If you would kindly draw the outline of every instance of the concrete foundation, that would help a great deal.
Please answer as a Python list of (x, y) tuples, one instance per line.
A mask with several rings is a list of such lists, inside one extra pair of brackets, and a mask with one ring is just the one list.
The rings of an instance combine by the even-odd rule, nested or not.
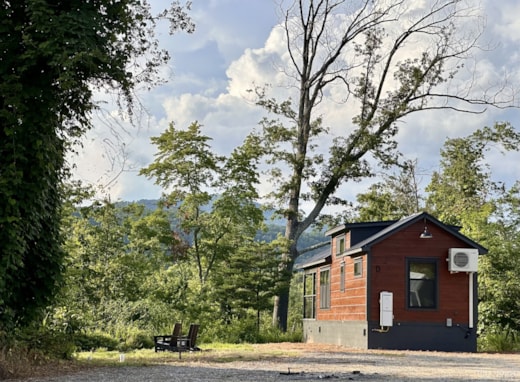
[(324, 343), (363, 349), (368, 349), (368, 325), (366, 321), (325, 321), (303, 320), (303, 340), (307, 343)]

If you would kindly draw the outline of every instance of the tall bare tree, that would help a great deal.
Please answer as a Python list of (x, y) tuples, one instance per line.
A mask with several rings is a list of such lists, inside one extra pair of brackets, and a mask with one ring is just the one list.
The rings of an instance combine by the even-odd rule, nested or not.
[[(283, 10), (285, 35), (290, 64), (283, 68), (291, 88), (296, 90), (296, 97), (282, 100), (268, 95), (265, 89), (257, 89), (258, 104), (274, 115), (273, 119), (265, 118), (261, 123), (261, 131), (257, 133), (265, 144), (272, 175), (276, 180), (273, 200), (286, 220), (286, 236), (293, 244), (283, 263), (291, 270), (298, 255), (297, 244), (302, 233), (317, 221), (324, 206), (341, 202), (334, 194), (340, 185), (347, 180), (358, 180), (372, 173), (369, 157), (384, 165), (395, 163), (398, 155), (395, 137), (399, 128), (396, 122), (413, 113), (429, 110), (451, 110), (470, 113), (481, 113), (489, 106), (503, 107), (511, 106), (510, 100), (504, 98), (504, 87), (479, 89), (477, 81), (461, 83), (458, 74), (477, 49), (484, 25), (479, 10), (471, 3), (458, 0), (428, 0), (420, 3), (410, 0), (299, 0)], [(340, 135), (333, 137), (323, 124), (325, 116), (319, 116), (316, 107), (338, 92), (342, 94), (342, 101), (349, 110), (356, 110)], [(289, 287), (288, 279), (285, 291), (275, 299), (273, 321), (286, 330)], [(318, 139), (329, 139), (328, 155), (318, 149), (316, 143)], [(307, 213), (300, 211), (303, 201), (312, 206)]]

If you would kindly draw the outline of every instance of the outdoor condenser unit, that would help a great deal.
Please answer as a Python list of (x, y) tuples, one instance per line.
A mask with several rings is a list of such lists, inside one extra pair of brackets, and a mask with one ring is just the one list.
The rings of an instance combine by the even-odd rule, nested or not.
[(478, 250), (474, 248), (449, 248), (448, 267), (450, 272), (478, 272)]

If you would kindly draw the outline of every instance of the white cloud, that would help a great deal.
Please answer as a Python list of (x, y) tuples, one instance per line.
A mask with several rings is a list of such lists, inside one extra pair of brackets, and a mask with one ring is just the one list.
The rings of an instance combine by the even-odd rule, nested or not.
[[(171, 50), (174, 61), (172, 82), (143, 96), (143, 102), (153, 116), (139, 131), (130, 128), (122, 135), (128, 157), (127, 165), (138, 167), (147, 165), (153, 160), (154, 148), (149, 141), (149, 137), (159, 135), (171, 121), (179, 128), (187, 126), (197, 119), (203, 126), (203, 133), (213, 138), (214, 150), (219, 154), (228, 153), (255, 127), (264, 114), (262, 110), (252, 103), (246, 91), (256, 85), (272, 84), (274, 94), (287, 96), (286, 79), (283, 69), (289, 67), (283, 31), (279, 28), (272, 28), (278, 21), (274, 2), (262, 0), (220, 0), (194, 3), (194, 17), (197, 24), (195, 35), (163, 37), (165, 44)], [(420, 168), (432, 169), (438, 165), (439, 151), (446, 138), (465, 136), (480, 127), (493, 124), (497, 120), (507, 120), (518, 124), (517, 111), (506, 112), (490, 108), (485, 114), (463, 114), (445, 111), (420, 113), (401, 120), (398, 138), (400, 151), (408, 158), (418, 158)], [(512, 1), (500, 2), (485, 0), (483, 4), (488, 13), (486, 40), (505, 42), (491, 52), (479, 52), (475, 62), (478, 66), (474, 84), (482, 89), (502, 78), (504, 67), (512, 73), (518, 73), (520, 23), (512, 17), (518, 13), (519, 5)], [(78, 177), (101, 183), (117, 173), (117, 169), (113, 170), (101, 143), (108, 138), (106, 126), (100, 123), (87, 138), (84, 151), (78, 163)], [(344, 96), (341, 87), (331, 89), (332, 100), (326, 100), (316, 111), (323, 115), (334, 136), (346, 135), (351, 127), (352, 117), (356, 110), (354, 105), (339, 102)], [(129, 171), (121, 174), (110, 190), (114, 199), (157, 198), (161, 192), (152, 182)], [(500, 163), (512, 163), (510, 154), (506, 157), (490, 156), (495, 173), (513, 180), (520, 176), (517, 166), (503, 167)], [(359, 184), (346, 184), (340, 188), (340, 193), (352, 200), (370, 184), (370, 180)], [(409, 45), (410, 54), (414, 52), (414, 45)], [(327, 144), (323, 144), (319, 149), (326, 151)], [(262, 185), (262, 190), (268, 190), (268, 185)]]

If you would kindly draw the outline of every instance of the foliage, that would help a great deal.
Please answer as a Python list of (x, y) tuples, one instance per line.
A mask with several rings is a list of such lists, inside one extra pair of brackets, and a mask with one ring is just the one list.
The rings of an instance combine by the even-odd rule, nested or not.
[[(210, 138), (202, 134), (202, 126), (195, 122), (185, 129), (178, 129), (172, 124), (158, 137), (153, 137), (152, 141), (158, 148), (155, 161), (140, 173), (154, 179), (156, 183), (164, 188), (163, 203), (167, 206), (174, 206), (175, 228), (178, 236), (184, 238), (187, 245), (183, 261), (196, 270), (197, 280), (191, 280), (189, 298), (196, 303), (186, 305), (187, 317), (196, 317), (202, 323), (206, 320), (221, 329), (214, 335), (208, 334), (212, 339), (221, 340), (223, 334), (242, 341), (250, 329), (239, 329), (253, 319), (258, 321), (262, 311), (266, 309), (278, 286), (279, 274), (279, 255), (287, 245), (281, 238), (268, 244), (255, 240), (255, 236), (265, 225), (262, 211), (256, 202), (258, 198), (257, 190), (258, 178), (257, 166), (260, 146), (258, 140), (252, 137), (226, 157), (219, 156), (212, 152), (209, 145)], [(251, 310), (257, 312), (251, 319)]]
[(90, 206), (84, 206), (67, 217), (68, 227), (65, 247), (68, 253), (64, 284), (57, 301), (49, 310), (46, 323), (70, 333), (101, 331), (110, 334), (115, 338), (121, 338), (125, 341), (132, 330), (142, 330), (151, 335), (173, 319), (171, 306), (176, 304), (181, 308), (185, 297), (189, 272), (184, 266), (171, 267), (174, 263), (173, 251), (176, 239), (172, 234), (167, 213), (160, 209), (146, 211), (143, 205), (131, 204), (120, 207), (108, 202), (101, 203), (97, 202)]
[[(153, 335), (169, 333), (174, 322), (201, 323), (200, 341), (249, 341), (259, 338), (261, 320), (269, 310), (280, 279), (279, 257), (288, 245), (282, 237), (268, 243), (254, 240), (263, 225), (263, 213), (256, 203), (256, 172), (251, 164), (255, 160), (257, 143), (238, 149), (228, 158), (216, 159), (213, 173), (196, 180), (192, 173), (203, 156), (208, 164), (215, 158), (210, 151), (204, 149), (204, 138), (198, 125), (194, 124), (186, 131), (176, 131), (173, 126), (155, 141), (161, 145), (160, 159), (152, 165), (153, 172), (166, 170), (164, 181), (170, 176), (175, 187), (154, 210), (148, 209), (143, 204), (96, 201), (89, 205), (80, 204), (82, 197), (91, 197), (87, 189), (75, 188), (69, 193), (70, 199), (64, 219), (64, 248), (67, 254), (63, 286), (55, 304), (48, 309), (43, 325), (57, 332), (70, 335), (81, 349), (100, 347), (123, 350), (152, 346)], [(182, 154), (172, 163), (166, 154), (178, 155)], [(210, 186), (221, 193), (213, 195), (208, 193)]]
[(520, 186), (518, 182), (497, 200), (497, 208), (492, 220), (488, 225), (486, 234), (489, 253), (480, 261), (479, 284), (479, 295), (480, 299), (479, 308), (480, 331), (482, 335), (495, 334), (502, 331), (516, 333), (520, 332), (520, 283), (518, 276), (520, 269), (520, 232), (518, 228), (520, 197)]
[[(503, 191), (503, 186), (491, 181), (490, 172), (484, 161), (484, 154), (492, 148), (500, 147), (504, 150), (515, 150), (520, 139), (520, 135), (509, 123), (497, 123), (492, 127), (485, 127), (476, 131), (468, 137), (448, 139), (441, 151), (441, 167), (442, 173), (434, 172), (430, 184), (426, 190), (429, 194), (427, 201), (427, 208), (437, 215), (440, 220), (446, 223), (455, 225), (460, 224), (469, 227), (471, 221), (477, 219), (482, 226), (495, 208), (489, 203), (491, 199)], [(469, 219), (464, 222), (466, 215)]]
[[(0, 9), (0, 50), (2, 54), (0, 61), (0, 174), (0, 321), (2, 326), (10, 328), (19, 324), (26, 324), (39, 317), (43, 308), (48, 305), (59, 285), (65, 255), (61, 247), (60, 224), (61, 186), (68, 173), (64, 157), (71, 146), (90, 126), (89, 116), (95, 107), (92, 96), (95, 88), (102, 88), (106, 91), (119, 91), (131, 111), (133, 89), (142, 82), (151, 87), (158, 76), (158, 69), (169, 57), (158, 48), (153, 29), (156, 19), (150, 12), (150, 5), (143, 0), (57, 1), (20, 0), (2, 2)], [(174, 28), (192, 31), (192, 25), (183, 8), (175, 2), (171, 9), (160, 16), (171, 19)]]
[(256, 331), (260, 331), (260, 313), (267, 310), (271, 307), (273, 297), (276, 293), (281, 280), (281, 274), (279, 270), (279, 260), (281, 249), (286, 247), (282, 237), (268, 244), (251, 241), (240, 248), (225, 259), (216, 276), (215, 280), (216, 292), (214, 298), (221, 307), (223, 320), (229, 322), (233, 319), (240, 321), (246, 317), (249, 309), (256, 311), (257, 323)]
[(503, 329), (498, 331), (492, 331), (488, 332), (484, 335), (479, 337), (478, 346), (478, 350), (482, 352), (516, 352), (520, 351), (520, 332), (507, 329)]
[(88, 333), (76, 333), (73, 338), (78, 351), (91, 351), (94, 349), (101, 349), (114, 350), (118, 349), (119, 341), (112, 336), (108, 334), (96, 331)]

